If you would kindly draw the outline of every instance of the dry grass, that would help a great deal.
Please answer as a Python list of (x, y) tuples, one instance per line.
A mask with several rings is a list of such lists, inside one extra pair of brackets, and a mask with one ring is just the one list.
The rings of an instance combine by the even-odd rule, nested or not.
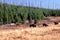
[(11, 29), (4, 30), (0, 30), (0, 40), (60, 40), (60, 27), (42, 27), (40, 28), (28, 28), (20, 30), (21, 29), (9, 30)]
[[(47, 24), (50, 26), (46, 27), (40, 27), (39, 29), (37, 25), (37, 28), (28, 28), (24, 27), (26, 28), (22, 27), (24, 28), (20, 27), (21, 28), (17, 27), (14, 27), (16, 26), (10, 27), (4, 26), (4, 25), (0, 27), (0, 40), (60, 40), (60, 23), (56, 25), (52, 24), (54, 23), (48, 22), (51, 24)], [(48, 18), (52, 21), (60, 21), (60, 17), (50, 17)], [(41, 22), (40, 21), (40, 23), (41, 23)], [(6, 28), (7, 28), (7, 29), (6, 30)]]

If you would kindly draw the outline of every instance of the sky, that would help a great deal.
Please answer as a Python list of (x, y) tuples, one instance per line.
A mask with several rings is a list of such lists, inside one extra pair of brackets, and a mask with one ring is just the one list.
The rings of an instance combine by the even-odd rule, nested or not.
[(30, 6), (43, 8), (56, 9), (60, 9), (60, 0), (0, 0), (0, 2), (10, 4), (19, 5)]

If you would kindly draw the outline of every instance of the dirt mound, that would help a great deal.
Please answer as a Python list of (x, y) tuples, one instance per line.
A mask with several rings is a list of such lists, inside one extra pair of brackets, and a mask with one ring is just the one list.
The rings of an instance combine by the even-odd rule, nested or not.
[(0, 40), (60, 40), (60, 27), (42, 27), (40, 28), (28, 28), (20, 30), (21, 29), (9, 30), (11, 29), (7, 30), (9, 29), (5, 30), (0, 30)]

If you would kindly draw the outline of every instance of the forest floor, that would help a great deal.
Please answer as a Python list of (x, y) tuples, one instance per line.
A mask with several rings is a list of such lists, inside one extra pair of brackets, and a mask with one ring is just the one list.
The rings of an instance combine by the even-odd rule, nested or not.
[[(1, 28), (0, 26), (0, 40), (60, 40), (60, 23), (56, 24), (58, 25), (50, 25), (47, 27), (34, 27), (36, 28), (30, 27), (32, 28), (27, 27), (23, 28), (25, 27), (5, 27), (4, 24)], [(49, 19), (52, 18), (50, 19), (55, 21), (56, 19), (56, 21), (60, 20), (60, 17), (49, 17)], [(3, 28), (3, 26), (4, 26), (4, 27)]]

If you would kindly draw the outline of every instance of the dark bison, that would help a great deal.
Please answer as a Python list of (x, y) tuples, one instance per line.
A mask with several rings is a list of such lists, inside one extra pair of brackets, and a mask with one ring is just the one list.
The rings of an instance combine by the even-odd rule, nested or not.
[(42, 25), (46, 27), (49, 26), (47, 24), (43, 23)]
[(57, 23), (59, 22), (54, 22), (55, 25), (59, 24)]
[(28, 26), (32, 27), (36, 27), (36, 25), (35, 24), (31, 24)]

